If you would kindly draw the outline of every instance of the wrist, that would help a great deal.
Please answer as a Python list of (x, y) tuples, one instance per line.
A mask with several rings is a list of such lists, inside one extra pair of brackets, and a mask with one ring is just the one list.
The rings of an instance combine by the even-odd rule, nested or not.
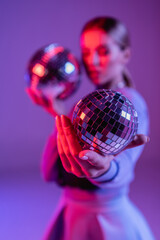
[(104, 172), (98, 176), (91, 179), (92, 180), (96, 182), (97, 183), (103, 183), (112, 181), (117, 175), (119, 171), (119, 167), (118, 163), (114, 160), (113, 159), (110, 163), (110, 166), (107, 171)]

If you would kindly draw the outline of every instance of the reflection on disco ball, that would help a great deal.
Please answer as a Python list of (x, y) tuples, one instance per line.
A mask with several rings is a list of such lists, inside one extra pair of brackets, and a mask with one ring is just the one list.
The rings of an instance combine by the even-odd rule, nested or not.
[(80, 100), (75, 107), (72, 118), (72, 122), (80, 142), (83, 148), (94, 150), (103, 154), (117, 154), (132, 141), (137, 132), (138, 126), (138, 118), (137, 113), (133, 105), (130, 100), (120, 93), (112, 90), (99, 89), (101, 90), (97, 90)]
[(57, 44), (50, 44), (36, 51), (29, 62), (26, 75), (25, 76), (26, 81), (27, 79), (28, 87), (34, 90), (39, 91), (44, 94), (44, 96), (52, 98), (55, 96), (55, 91), (60, 87), (64, 90), (58, 96), (59, 99), (64, 99), (71, 95), (78, 87), (80, 80), (80, 70), (79, 63), (71, 52), (63, 47)]

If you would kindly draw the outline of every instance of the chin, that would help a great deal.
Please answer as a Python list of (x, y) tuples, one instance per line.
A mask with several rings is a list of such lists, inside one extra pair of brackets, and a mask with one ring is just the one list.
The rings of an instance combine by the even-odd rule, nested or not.
[(99, 80), (98, 79), (94, 79), (90, 78), (93, 84), (97, 85), (101, 84)]
[(101, 86), (102, 87), (109, 84), (110, 82), (111, 81), (107, 81), (105, 78), (105, 81), (98, 79), (92, 79), (91, 81), (97, 86)]
[(99, 78), (101, 77), (97, 74), (98, 75), (94, 74), (90, 74), (88, 71), (87, 73), (88, 77), (93, 84), (97, 86), (102, 86), (107, 84), (111, 81), (109, 79), (103, 78)]

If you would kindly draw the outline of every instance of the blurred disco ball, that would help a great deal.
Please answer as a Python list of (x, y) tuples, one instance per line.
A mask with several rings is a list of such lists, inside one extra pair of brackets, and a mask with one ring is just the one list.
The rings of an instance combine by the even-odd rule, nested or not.
[(116, 154), (120, 152), (124, 148), (132, 141), (137, 132), (138, 126), (138, 116), (136, 111), (133, 105), (130, 100), (120, 93), (112, 90), (101, 89), (93, 92), (80, 100), (75, 107), (72, 118), (72, 122), (79, 139), (79, 141), (83, 149), (87, 149), (94, 150), (103, 154), (103, 155), (110, 154)]
[(78, 62), (74, 55), (67, 49), (57, 44), (51, 44), (41, 48), (35, 53), (30, 60), (28, 64), (27, 71), (25, 75), (26, 80), (29, 88), (36, 91), (40, 91), (45, 97), (53, 98), (58, 87), (60, 87), (64, 90), (56, 97), (60, 99), (64, 99), (71, 95), (74, 91), (78, 88), (80, 80), (80, 67)]

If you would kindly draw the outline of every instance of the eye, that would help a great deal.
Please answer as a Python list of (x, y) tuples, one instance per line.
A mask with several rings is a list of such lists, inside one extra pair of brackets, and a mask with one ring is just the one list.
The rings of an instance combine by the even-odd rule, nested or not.
[(109, 54), (109, 49), (107, 47), (101, 46), (102, 47), (98, 47), (97, 52), (99, 55), (100, 56), (105, 56)]

